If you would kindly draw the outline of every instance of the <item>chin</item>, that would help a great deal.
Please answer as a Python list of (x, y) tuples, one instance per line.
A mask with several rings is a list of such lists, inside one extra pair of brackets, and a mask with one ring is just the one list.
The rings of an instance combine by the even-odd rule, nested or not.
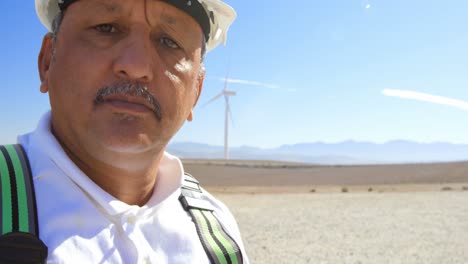
[(101, 141), (101, 145), (109, 151), (117, 153), (122, 153), (122, 154), (126, 153), (133, 154), (145, 152), (158, 148), (159, 142), (155, 141), (149, 139), (146, 135), (141, 134), (137, 136), (129, 138), (130, 137), (118, 138), (107, 138)]
[(144, 122), (141, 120), (136, 120), (133, 122), (109, 122), (106, 120), (99, 122), (95, 122), (91, 127), (90, 125), (87, 134), (88, 139), (96, 141), (103, 147), (107, 149), (119, 152), (136, 152), (150, 148), (159, 145), (160, 138), (160, 128), (156, 125), (148, 121)]
[(112, 167), (129, 171), (140, 171), (150, 166), (154, 159), (162, 149), (157, 142), (152, 142), (151, 144), (137, 140), (131, 140), (127, 138), (125, 140), (113, 138), (107, 138), (98, 142), (95, 147), (89, 150), (90, 155), (94, 157), (94, 159), (98, 160)]

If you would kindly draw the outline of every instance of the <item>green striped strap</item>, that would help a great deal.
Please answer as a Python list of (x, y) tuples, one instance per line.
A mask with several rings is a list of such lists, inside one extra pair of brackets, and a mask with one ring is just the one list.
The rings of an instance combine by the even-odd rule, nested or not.
[(0, 198), (0, 263), (45, 263), (47, 258), (48, 252), (47, 246), (39, 239), (39, 234), (35, 196), (30, 166), (26, 155), (21, 145), (6, 145), (0, 147), (0, 189), (1, 193)]
[(242, 264), (243, 262), (242, 254), (238, 245), (230, 235), (225, 230), (213, 213), (214, 207), (207, 201), (202, 198), (202, 191), (197, 180), (190, 175), (186, 174), (184, 179), (184, 183), (182, 187), (182, 192), (179, 199), (183, 207), (190, 215), (195, 224), (200, 240), (212, 264)]
[(37, 224), (37, 212), (35, 203), (34, 190), (32, 183), (32, 177), (28, 161), (23, 149), (20, 145), (6, 145), (0, 147), (0, 177), (1, 175), (0, 187), (2, 194), (0, 199), (2, 209), (0, 212), (0, 219), (2, 219), (1, 234), (2, 235), (12, 232), (21, 232), (30, 233), (34, 235), (39, 236)]

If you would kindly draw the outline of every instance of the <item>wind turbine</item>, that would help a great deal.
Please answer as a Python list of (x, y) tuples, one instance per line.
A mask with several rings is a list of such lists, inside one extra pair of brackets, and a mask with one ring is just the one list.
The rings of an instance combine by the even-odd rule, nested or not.
[(224, 88), (219, 94), (215, 96), (206, 103), (203, 105), (205, 106), (215, 101), (223, 96), (224, 96), (225, 100), (225, 122), (224, 143), (224, 157), (227, 161), (229, 159), (228, 142), (229, 119), (229, 116), (233, 114), (232, 113), (230, 108), (229, 99), (230, 96), (235, 96), (236, 92), (235, 91), (231, 91), (227, 89), (228, 79), (228, 75), (226, 75), (224, 86)]

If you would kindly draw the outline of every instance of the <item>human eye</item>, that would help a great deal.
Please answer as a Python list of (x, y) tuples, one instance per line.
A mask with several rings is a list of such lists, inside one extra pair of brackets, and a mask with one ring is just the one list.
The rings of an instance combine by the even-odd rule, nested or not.
[(110, 24), (100, 24), (96, 26), (93, 28), (99, 32), (104, 33), (115, 33), (117, 32), (117, 28), (114, 25)]
[(180, 47), (175, 41), (167, 37), (163, 37), (160, 39), (160, 43), (165, 46), (172, 49), (179, 49)]

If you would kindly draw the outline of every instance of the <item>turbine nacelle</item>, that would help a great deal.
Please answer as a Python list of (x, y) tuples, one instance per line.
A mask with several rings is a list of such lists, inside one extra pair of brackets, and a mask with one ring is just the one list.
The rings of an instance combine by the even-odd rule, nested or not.
[(235, 96), (236, 94), (236, 92), (234, 91), (224, 90), (223, 92), (224, 96)]

